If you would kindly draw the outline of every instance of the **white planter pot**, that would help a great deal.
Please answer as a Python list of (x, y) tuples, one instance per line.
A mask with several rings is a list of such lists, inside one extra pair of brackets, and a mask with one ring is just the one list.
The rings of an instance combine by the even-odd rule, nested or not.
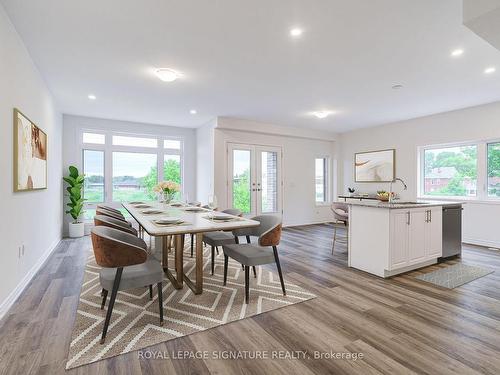
[(83, 237), (84, 235), (84, 224), (83, 222), (75, 223), (70, 222), (69, 225), (69, 237), (74, 238)]

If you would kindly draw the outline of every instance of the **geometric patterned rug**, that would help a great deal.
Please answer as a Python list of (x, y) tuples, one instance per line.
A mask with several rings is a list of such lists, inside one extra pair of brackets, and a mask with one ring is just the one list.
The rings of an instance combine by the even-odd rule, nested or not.
[(462, 263), (459, 263), (428, 273), (422, 275), (416, 276), (417, 279), (450, 289), (452, 289), (494, 272), (494, 270), (473, 266), (466, 265)]
[[(101, 288), (99, 282), (99, 268), (90, 249), (70, 345), (66, 369), (72, 368), (140, 349), (166, 341), (205, 330), (234, 321), (308, 300), (316, 296), (295, 285), (287, 282), (285, 274), (285, 281), (287, 296), (283, 296), (277, 272), (257, 266), (257, 279), (250, 272), (250, 297), (248, 305), (244, 303), (244, 273), (239, 263), (229, 259), (228, 278), (227, 285), (223, 287), (223, 257), (222, 252), (217, 256), (214, 276), (210, 275), (210, 247), (204, 247), (204, 278), (203, 293), (195, 296), (185, 284), (184, 289), (176, 290), (166, 277), (163, 284), (164, 326), (159, 325), (157, 290), (155, 285), (152, 301), (147, 287), (118, 292), (110, 324), (104, 345), (99, 343), (107, 308), (100, 310), (101, 296)], [(184, 270), (194, 280), (194, 259), (190, 257), (189, 243), (184, 255)]]

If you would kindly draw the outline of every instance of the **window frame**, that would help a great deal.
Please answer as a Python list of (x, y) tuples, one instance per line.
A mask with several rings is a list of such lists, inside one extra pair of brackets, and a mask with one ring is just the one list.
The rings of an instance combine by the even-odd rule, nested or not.
[[(330, 157), (326, 155), (320, 155), (315, 157), (313, 165), (314, 169), (314, 175), (313, 179), (314, 183), (314, 196), (315, 206), (326, 206), (330, 205), (332, 201), (331, 198), (331, 190), (330, 175), (331, 177), (330, 168), (331, 168), (330, 163)], [(319, 158), (324, 160), (324, 174), (323, 178), (324, 184), (324, 201), (316, 201), (316, 162)]]
[[(488, 152), (487, 145), (491, 143), (500, 143), (500, 139), (487, 139), (485, 140), (476, 140), (459, 142), (442, 144), (436, 144), (417, 147), (417, 158), (418, 162), (417, 171), (417, 182), (418, 180), (417, 195), (418, 199), (447, 201), (448, 200), (467, 202), (474, 202), (479, 203), (484, 202), (496, 204), (500, 204), (500, 197), (488, 197)], [(477, 146), (477, 169), (476, 192), (476, 196), (445, 196), (425, 195), (425, 151), (443, 148), (461, 147), (462, 146)]]
[[(81, 127), (76, 133), (79, 150), (79, 156), (78, 165), (83, 171), (83, 150), (104, 151), (104, 202), (99, 202), (115, 206), (121, 202), (113, 201), (113, 152), (140, 153), (157, 155), (157, 161), (158, 181), (162, 181), (164, 177), (163, 162), (166, 155), (179, 155), (181, 184), (180, 193), (182, 197), (185, 191), (184, 158), (185, 139), (181, 136), (169, 135), (156, 135), (152, 134), (98, 129), (86, 127)], [(157, 148), (130, 146), (113, 145), (113, 136), (120, 136), (157, 139)], [(83, 133), (105, 134), (105, 144), (83, 143)], [(180, 148), (176, 149), (164, 148), (164, 140), (173, 140), (180, 141)], [(85, 203), (85, 208), (90, 209), (95, 208), (98, 203)]]

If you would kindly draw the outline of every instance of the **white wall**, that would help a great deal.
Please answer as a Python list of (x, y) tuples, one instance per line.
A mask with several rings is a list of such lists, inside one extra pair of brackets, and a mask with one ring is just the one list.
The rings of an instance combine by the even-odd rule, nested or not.
[[(190, 197), (196, 197), (196, 136), (195, 129), (170, 126), (157, 125), (122, 121), (78, 116), (64, 114), (63, 119), (63, 162), (64, 172), (70, 165), (74, 165), (81, 169), (81, 158), (79, 146), (81, 129), (115, 131), (142, 135), (169, 136), (182, 139), (184, 148), (183, 163), (183, 185), (184, 191), (188, 193)], [(65, 222), (71, 220), (66, 217)]]
[(208, 200), (208, 196), (214, 192), (214, 129), (217, 123), (216, 118), (196, 130), (197, 158), (196, 169), (197, 173), (196, 182), (197, 186), (196, 191), (196, 197), (190, 200), (196, 199), (201, 202), (205, 202)]
[[(282, 147), (283, 157), (282, 174), (284, 183), (283, 192), (283, 224), (288, 226), (331, 221), (331, 213), (329, 205), (317, 206), (315, 200), (315, 187), (314, 162), (316, 157), (329, 157), (333, 167), (335, 156), (334, 140), (336, 136), (331, 133), (310, 131), (297, 133), (297, 129), (238, 119), (219, 118), (215, 132), (215, 191), (220, 207), (224, 208), (229, 207), (227, 183), (228, 164), (227, 155), (227, 142), (274, 146)], [(330, 185), (334, 187), (332, 171), (330, 175), (331, 179)], [(333, 197), (335, 192), (331, 191)]]
[[(2, 199), (2, 211), (0, 222), (2, 258), (0, 262), (0, 317), (7, 309), (60, 240), (62, 224), (62, 154), (61, 147), (62, 129), (61, 116), (56, 110), (50, 93), (30, 57), (28, 52), (0, 4), (0, 156), (0, 169), (4, 172), (0, 181), (0, 195)], [(48, 188), (45, 190), (13, 193), (13, 107), (19, 109), (42, 129), (48, 135)], [(19, 248), (23, 244), (25, 248), (24, 256), (19, 257)]]
[[(353, 168), (354, 156), (355, 152), (392, 148), (396, 148), (396, 175), (406, 181), (408, 185), (408, 191), (404, 192), (399, 184), (395, 186), (395, 191), (401, 194), (402, 199), (411, 200), (417, 198), (417, 178), (418, 174), (417, 165), (417, 147), (423, 146), (456, 142), (495, 139), (500, 138), (500, 102), (491, 104), (464, 109), (376, 127), (340, 134), (340, 157), (342, 161), (340, 168), (341, 176), (339, 180), (339, 192), (347, 193), (347, 187), (352, 186), (358, 191), (372, 193), (382, 189), (388, 190), (388, 184), (354, 183)], [(489, 246), (500, 247), (500, 233), (498, 226), (500, 215), (500, 202), (470, 202), (465, 205), (463, 230), (464, 236), (464, 241)]]

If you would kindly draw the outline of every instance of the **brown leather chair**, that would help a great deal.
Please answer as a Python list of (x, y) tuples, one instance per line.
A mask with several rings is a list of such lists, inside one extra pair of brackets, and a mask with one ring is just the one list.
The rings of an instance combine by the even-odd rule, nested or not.
[(96, 214), (99, 215), (103, 215), (107, 216), (120, 220), (127, 222), (124, 217), (123, 214), (114, 212), (101, 207), (97, 207), (96, 210)]
[(122, 212), (121, 211), (117, 209), (106, 205), (100, 204), (99, 204), (95, 207), (98, 209), (103, 209), (123, 216)]
[(146, 253), (147, 245), (143, 240), (120, 230), (102, 226), (98, 226), (91, 229), (91, 236), (96, 262), (101, 268), (99, 275), (100, 281), (103, 291), (102, 310), (104, 307), (109, 290), (112, 290), (100, 343), (104, 343), (118, 291), (146, 286), (150, 285), (150, 298), (152, 298), (152, 285), (157, 283), (158, 294), (160, 325), (163, 325), (163, 299), (162, 292), (163, 270), (159, 261)]
[[(223, 245), (224, 257), (224, 285), (226, 285), (228, 264), (228, 258), (230, 257), (244, 266), (245, 276), (245, 303), (248, 303), (249, 297), (249, 271), (250, 267), (267, 264), (275, 262), (277, 267), (283, 294), (286, 295), (285, 285), (279, 260), (277, 248), (280, 241), (282, 226), (280, 217), (269, 215), (262, 215), (251, 218), (261, 223), (256, 227), (234, 230), (233, 235), (235, 236), (236, 244)], [(238, 236), (258, 236), (258, 244), (246, 243), (248, 244), (238, 244)], [(268, 248), (272, 246), (272, 252)]]
[(108, 216), (102, 215), (94, 215), (94, 226), (104, 226), (112, 228), (126, 232), (135, 236), (139, 235), (136, 229), (128, 225), (128, 223)]

